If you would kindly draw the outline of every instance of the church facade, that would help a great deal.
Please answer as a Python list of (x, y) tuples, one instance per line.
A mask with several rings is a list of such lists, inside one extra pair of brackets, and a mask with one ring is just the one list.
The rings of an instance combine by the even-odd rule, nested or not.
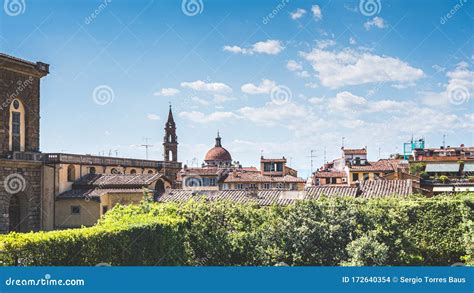
[[(50, 230), (62, 227), (80, 226), (83, 218), (89, 213), (91, 204), (90, 198), (70, 198), (61, 196), (66, 193), (70, 194), (74, 186), (82, 186), (76, 183), (86, 176), (97, 175), (112, 175), (108, 178), (116, 177), (141, 180), (147, 184), (143, 183), (143, 187), (151, 186), (146, 178), (154, 177), (153, 186), (157, 192), (163, 192), (167, 188), (175, 188), (177, 174), (181, 169), (181, 164), (178, 160), (178, 144), (174, 119), (170, 108), (166, 125), (163, 146), (164, 150), (163, 159), (159, 161), (75, 154), (53, 153), (41, 153), (39, 145), (40, 131), (40, 80), (49, 74), (49, 65), (41, 62), (34, 63), (7, 55), (0, 54), (0, 177), (0, 234), (12, 231), (27, 231)], [(136, 185), (113, 185), (111, 193), (118, 190), (129, 192), (133, 189), (138, 190)], [(98, 206), (92, 208), (101, 210), (100, 197)], [(82, 207), (84, 214), (77, 213)], [(121, 182), (129, 182), (123, 178)]]

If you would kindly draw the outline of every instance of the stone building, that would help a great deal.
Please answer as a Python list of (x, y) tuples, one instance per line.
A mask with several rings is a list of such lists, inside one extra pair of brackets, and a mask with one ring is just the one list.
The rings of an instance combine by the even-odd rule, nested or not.
[(341, 157), (327, 163), (317, 171), (313, 173), (313, 181), (314, 185), (325, 185), (332, 184), (353, 185), (365, 181), (370, 181), (382, 179), (393, 173), (408, 172), (408, 162), (400, 159), (380, 159), (377, 161), (369, 161), (367, 158), (367, 148), (355, 149), (347, 149), (343, 147), (341, 150)]
[(0, 182), (3, 186), (0, 191), (0, 234), (12, 230), (25, 231), (41, 229), (41, 205), (42, 167), (41, 156), (39, 152), (40, 80), (49, 73), (49, 65), (39, 62), (35, 63), (23, 60), (3, 54), (0, 54), (0, 135)]
[(186, 165), (178, 174), (178, 183), (181, 183), (181, 188), (187, 190), (303, 190), (306, 182), (304, 179), (297, 177), (297, 171), (287, 166), (285, 157), (276, 159), (270, 159), (262, 157), (260, 163), (261, 171), (254, 167), (242, 167), (238, 161), (232, 161), (232, 157), (229, 151), (222, 146), (222, 140), (218, 132), (216, 139), (215, 145), (206, 153), (204, 163), (201, 168), (188, 168)]
[[(178, 146), (176, 127), (170, 107), (165, 127), (163, 160), (159, 161), (74, 154), (54, 153), (44, 154), (40, 152), (39, 144), (40, 132), (40, 79), (49, 74), (49, 65), (41, 62), (31, 62), (0, 53), (0, 185), (0, 233), (11, 231), (28, 231), (49, 230), (72, 225), (57, 222), (57, 217), (66, 215), (77, 218), (77, 208), (72, 208), (64, 194), (73, 189), (75, 182), (80, 181), (83, 177), (98, 174), (119, 175), (131, 182), (137, 178), (156, 175), (152, 190), (159, 193), (176, 186), (177, 174), (182, 167), (178, 159)], [(130, 197), (131, 189), (138, 189), (135, 185), (131, 187), (127, 185), (118, 187), (120, 189), (130, 187), (128, 191), (123, 193)], [(140, 191), (131, 197), (140, 198), (144, 195)], [(86, 197), (79, 204), (90, 205)], [(107, 190), (116, 195), (118, 190), (113, 191), (113, 186)], [(109, 197), (101, 192), (99, 199)], [(87, 219), (81, 224), (88, 224), (91, 220)], [(151, 184), (141, 186), (149, 188)], [(93, 219), (98, 220), (94, 213)], [(89, 212), (86, 208), (82, 211)], [(130, 200), (131, 204), (136, 200)]]

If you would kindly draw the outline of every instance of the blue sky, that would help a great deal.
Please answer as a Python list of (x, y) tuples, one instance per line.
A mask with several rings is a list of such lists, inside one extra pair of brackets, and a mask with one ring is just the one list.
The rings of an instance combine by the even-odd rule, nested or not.
[[(425, 138), (428, 146), (440, 146), (445, 133), (448, 145), (473, 144), (474, 117), (472, 100), (474, 95), (473, 4), (468, 1), (388, 1), (384, 0), (340, 1), (145, 1), (61, 1), (5, 0), (0, 23), (0, 44), (2, 52), (29, 60), (49, 63), (51, 74), (42, 80), (41, 121), (41, 150), (45, 152), (98, 153), (118, 150), (119, 156), (144, 158), (143, 138), (150, 137), (150, 159), (161, 159), (163, 129), (169, 103), (172, 103), (178, 128), (179, 158), (183, 163), (201, 162), (207, 150), (213, 145), (216, 132), (220, 130), (224, 146), (244, 165), (257, 166), (261, 151), (267, 157), (287, 156), (303, 176), (309, 172), (309, 150), (315, 150), (315, 168), (323, 163), (325, 148), (327, 161), (339, 156), (343, 136), (346, 147), (368, 147), (370, 159), (374, 160), (402, 150), (402, 144), (412, 136)], [(6, 2), (19, 2), (17, 9)]]

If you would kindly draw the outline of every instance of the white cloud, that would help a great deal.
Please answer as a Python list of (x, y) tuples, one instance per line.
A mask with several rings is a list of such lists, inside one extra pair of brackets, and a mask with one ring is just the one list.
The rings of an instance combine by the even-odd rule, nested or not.
[[(401, 111), (409, 107), (413, 107), (416, 106), (404, 101), (386, 100), (380, 100), (370, 101), (364, 97), (356, 95), (348, 91), (344, 91), (337, 93), (335, 97), (329, 100), (328, 109), (335, 111), (348, 112), (350, 111), (356, 114), (359, 114), (375, 112), (394, 112)], [(314, 100), (310, 99), (309, 101), (315, 104), (322, 102), (322, 99), (318, 98), (313, 98)]]
[(160, 118), (158, 115), (154, 114), (148, 114), (147, 117), (147, 119), (152, 120), (159, 120)]
[(310, 76), (309, 72), (305, 71), (299, 71), (301, 72), (297, 72), (297, 76), (302, 78), (306, 78), (310, 77)]
[(446, 77), (448, 78), (448, 82), (445, 86), (444, 91), (440, 92), (419, 92), (422, 96), (422, 102), (427, 105), (436, 106), (446, 105), (450, 103), (454, 105), (461, 105), (469, 102), (472, 97), (472, 93), (474, 92), (474, 71), (469, 70), (469, 64), (463, 61), (463, 62), (458, 63), (454, 69), (446, 73)]
[(235, 114), (231, 112), (214, 112), (210, 114), (205, 114), (201, 112), (196, 111), (193, 111), (189, 112), (183, 112), (179, 113), (179, 116), (185, 119), (187, 119), (193, 122), (198, 123), (204, 123), (202, 124), (216, 122), (231, 119), (238, 119), (239, 117)]
[(352, 46), (353, 45), (357, 43), (356, 39), (352, 37), (349, 38), (349, 42)]
[(445, 72), (446, 68), (438, 65), (436, 64), (431, 67), (437, 72), (435, 73), (444, 72)]
[(234, 97), (229, 96), (225, 95), (221, 95), (217, 94), (215, 95), (214, 96), (213, 102), (214, 101), (216, 103), (223, 103), (229, 101), (236, 100), (236, 98)]
[(296, 72), (296, 75), (301, 78), (306, 78), (310, 77), (310, 74), (306, 71), (302, 70), (303, 68), (302, 64), (293, 60), (289, 60), (291, 61), (288, 61), (286, 66), (288, 70), (295, 72)]
[(295, 11), (290, 13), (291, 18), (294, 20), (298, 19), (304, 16), (305, 13), (306, 15), (306, 10), (299, 8)]
[(308, 101), (309, 102), (312, 104), (316, 105), (320, 105), (324, 103), (324, 98), (312, 97), (313, 98), (309, 98)]
[(324, 49), (335, 45), (337, 43), (332, 39), (327, 39), (325, 40), (319, 40), (316, 42), (316, 46), (320, 49)]
[(177, 89), (173, 88), (162, 88), (159, 92), (155, 92), (154, 95), (157, 96), (174, 96), (181, 92)]
[(376, 55), (369, 52), (359, 52), (352, 49), (346, 49), (339, 52), (323, 50), (315, 48), (310, 53), (300, 53), (304, 58), (310, 62), (317, 75), (320, 80), (322, 85), (332, 88), (336, 88), (349, 85), (356, 85), (377, 82), (400, 82), (398, 83), (412, 82), (424, 76), (423, 70), (413, 67), (401, 60), (397, 58)]
[(247, 55), (251, 55), (255, 53), (267, 54), (271, 55), (275, 55), (281, 52), (284, 48), (282, 42), (278, 40), (268, 40), (266, 41), (261, 41), (254, 44), (248, 48), (244, 48), (237, 46), (224, 46), (223, 49), (225, 51)]
[(207, 83), (203, 81), (199, 80), (196, 81), (192, 82), (183, 82), (182, 81), (181, 86), (185, 88), (189, 88), (198, 91), (202, 91), (219, 92), (221, 93), (232, 92), (232, 89), (227, 85), (223, 83)]
[(304, 107), (297, 105), (293, 103), (288, 103), (283, 107), (279, 105), (270, 102), (261, 107), (245, 107), (238, 110), (239, 114), (245, 119), (252, 122), (269, 126), (273, 125), (278, 122), (287, 121), (293, 119), (302, 119), (300, 118), (308, 116), (308, 111)]
[(293, 60), (290, 60), (288, 61), (286, 66), (288, 70), (293, 71), (297, 71), (302, 70), (302, 66), (301, 63), (299, 63)]
[(337, 111), (357, 111), (361, 109), (360, 106), (364, 106), (367, 104), (367, 100), (363, 97), (358, 96), (351, 93), (347, 91), (343, 91), (336, 94), (336, 96), (332, 99), (330, 101), (328, 106), (330, 110)]
[(204, 106), (210, 105), (208, 104), (210, 103), (206, 100), (202, 99), (198, 97), (192, 97), (191, 100)]
[(409, 105), (407, 102), (390, 100), (381, 100), (379, 101), (369, 102), (369, 106), (368, 111), (375, 112), (389, 112), (402, 111), (408, 107)]
[(242, 84), (241, 91), (248, 94), (269, 94), (273, 88), (277, 85), (274, 81), (266, 79), (263, 79), (259, 85), (256, 85), (252, 83), (248, 83), (243, 85)]
[(375, 27), (382, 29), (387, 27), (387, 25), (384, 19), (380, 17), (377, 16), (372, 19), (373, 20), (368, 20), (368, 21), (364, 23), (364, 27), (366, 30), (370, 30), (370, 28), (374, 26)]
[(321, 20), (322, 18), (322, 13), (320, 8), (319, 5), (313, 5), (311, 9), (312, 12), (315, 19), (317, 20)]

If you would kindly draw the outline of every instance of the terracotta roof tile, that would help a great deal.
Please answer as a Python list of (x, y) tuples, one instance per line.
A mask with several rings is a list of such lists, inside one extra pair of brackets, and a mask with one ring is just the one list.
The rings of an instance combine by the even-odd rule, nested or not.
[(412, 180), (408, 179), (404, 180), (371, 180), (362, 182), (360, 187), (362, 191), (361, 197), (369, 198), (384, 197), (396, 195), (399, 196), (407, 196), (413, 193), (413, 187)]
[(77, 188), (92, 187), (100, 187), (104, 188), (109, 187), (129, 187), (127, 188), (147, 186), (161, 178), (167, 179), (160, 174), (155, 174), (89, 174), (82, 177), (78, 180), (73, 183), (73, 189)]
[(397, 170), (397, 167), (401, 167), (406, 168), (409, 166), (402, 160), (396, 159), (381, 159), (381, 160), (373, 162), (368, 162), (368, 164), (364, 165), (352, 165), (350, 168), (351, 171), (355, 171), (362, 172), (367, 171), (372, 172), (376, 171), (385, 172), (393, 172)]
[(344, 196), (348, 196), (355, 197), (357, 194), (358, 188), (356, 187), (337, 185), (322, 185), (324, 186), (320, 186), (312, 187), (306, 190), (307, 194), (306, 198), (309, 199), (317, 199), (324, 195), (325, 196), (331, 197)]
[(345, 172), (331, 171), (318, 171), (314, 173), (314, 176), (317, 178), (322, 178), (339, 177), (346, 177), (346, 173)]
[(364, 149), (343, 149), (344, 154), (347, 155), (352, 155), (361, 154), (365, 155), (367, 154), (367, 150), (363, 148)]
[(73, 189), (62, 193), (57, 196), (58, 199), (90, 199), (100, 201), (100, 196), (104, 194), (125, 193), (142, 193), (144, 189), (140, 188), (112, 188), (114, 189), (108, 188), (94, 188), (90, 189)]

